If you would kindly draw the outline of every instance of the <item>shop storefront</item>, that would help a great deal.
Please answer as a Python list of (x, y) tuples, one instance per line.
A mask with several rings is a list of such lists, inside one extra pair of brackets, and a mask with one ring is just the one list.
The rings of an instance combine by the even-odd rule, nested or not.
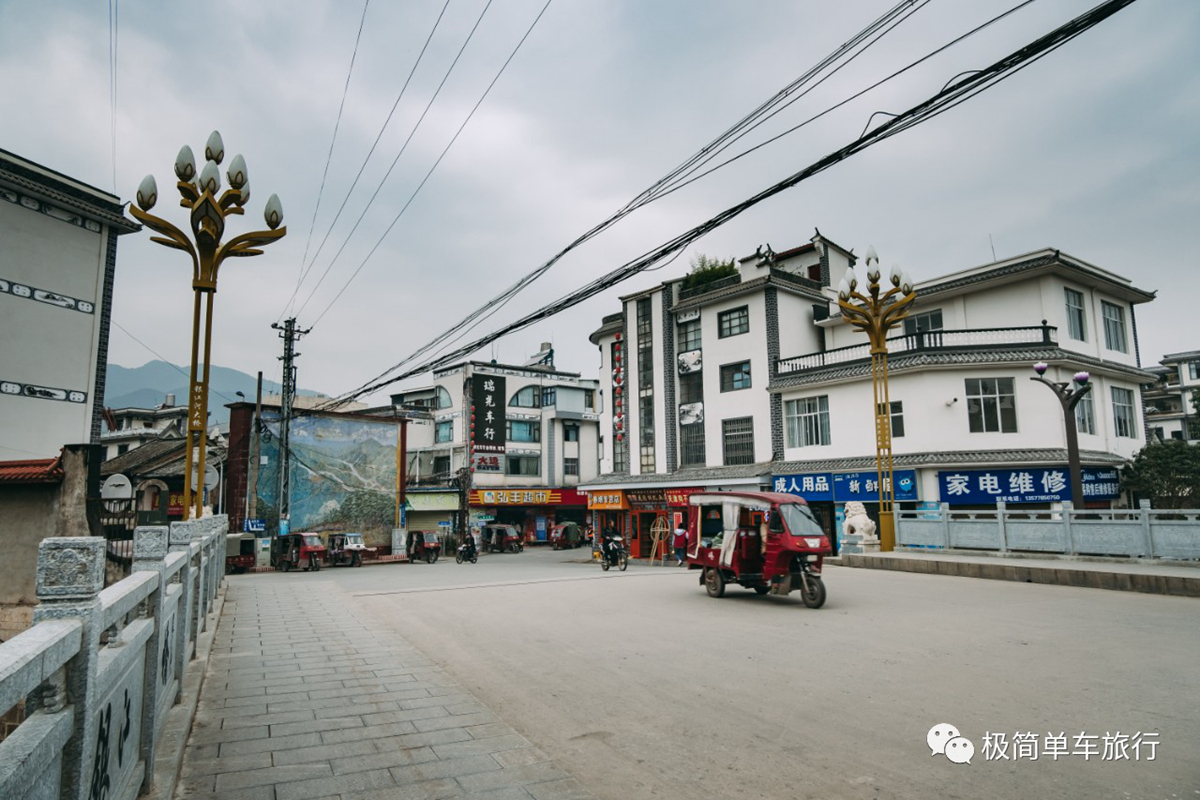
[[(772, 491), (794, 494), (805, 499), (820, 524), (835, 544), (835, 553), (840, 539), (845, 503), (861, 501), (872, 520), (878, 525), (879, 480), (877, 470), (842, 473), (829, 472), (773, 475)], [(915, 470), (895, 470), (893, 474), (895, 483), (894, 500), (896, 509), (912, 509), (919, 500), (918, 483)]]
[(526, 541), (532, 543), (545, 542), (549, 531), (558, 522), (573, 521), (581, 525), (586, 523), (587, 497), (572, 488), (538, 488), (475, 489), (470, 494), (470, 502), (473, 521), (515, 525), (523, 531)]
[(410, 489), (406, 492), (405, 527), (410, 531), (421, 531), (444, 532), (452, 528), (459, 509), (460, 502), (458, 491), (415, 491)]
[(601, 536), (609, 530), (614, 530), (622, 536), (628, 536), (628, 504), (624, 490), (600, 490), (587, 493), (587, 507), (590, 517), (589, 523), (597, 535)]

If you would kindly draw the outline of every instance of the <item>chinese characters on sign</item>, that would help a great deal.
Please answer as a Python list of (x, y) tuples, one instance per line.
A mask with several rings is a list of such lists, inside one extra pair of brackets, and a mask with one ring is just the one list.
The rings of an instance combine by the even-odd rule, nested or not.
[(628, 502), (623, 490), (608, 490), (608, 491), (588, 492), (587, 505), (589, 509), (610, 510), (620, 510), (629, 508)]
[(1071, 736), (1062, 731), (1056, 735), (1048, 731), (1044, 736), (1028, 731), (1013, 733), (1010, 738), (1007, 734), (989, 732), (984, 735), (982, 753), (986, 761), (1057, 760), (1066, 756), (1081, 757), (1086, 761), (1094, 759), (1101, 761), (1153, 761), (1157, 759), (1158, 732), (1138, 732), (1131, 734), (1105, 732), (1102, 736), (1083, 733)]
[(480, 471), (497, 472), (501, 471), (501, 456), (476, 455), (475, 460), (475, 467), (476, 471)]
[[(809, 501), (827, 501), (846, 502), (851, 501), (878, 502), (879, 480), (876, 470), (850, 473), (817, 473), (773, 476), (772, 491), (799, 495)], [(895, 470), (894, 475), (895, 485), (894, 498), (897, 502), (917, 500), (917, 486), (915, 470)]]
[(472, 381), (470, 425), (471, 435), (470, 439), (475, 453), (504, 453), (506, 444), (506, 378), (493, 375), (473, 375)]
[[(1045, 468), (940, 471), (938, 475), (941, 501), (952, 504), (988, 504), (1002, 501), (1008, 503), (1043, 502), (1057, 502), (1072, 500), (1069, 469), (1065, 466)], [(1083, 468), (1082, 473), (1084, 499), (1109, 500), (1120, 496), (1119, 480), (1116, 469), (1095, 469)]]

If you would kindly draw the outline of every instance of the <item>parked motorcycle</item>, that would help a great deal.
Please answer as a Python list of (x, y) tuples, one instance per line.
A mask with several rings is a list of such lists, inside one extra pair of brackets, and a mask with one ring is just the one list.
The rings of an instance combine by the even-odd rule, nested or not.
[(478, 556), (473, 537), (468, 536), (467, 540), (458, 547), (456, 553), (456, 563), (462, 564), (465, 560), (477, 564)]
[(624, 545), (623, 537), (618, 536), (606, 539), (602, 544), (601, 565), (603, 571), (608, 571), (611, 567), (615, 567), (622, 571), (626, 570), (628, 563), (628, 555)]

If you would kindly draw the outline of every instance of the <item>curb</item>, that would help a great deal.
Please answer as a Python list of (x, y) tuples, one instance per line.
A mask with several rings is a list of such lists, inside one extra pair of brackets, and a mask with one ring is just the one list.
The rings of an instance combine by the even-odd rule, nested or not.
[(1132, 572), (1125, 572), (1001, 563), (996, 564), (926, 559), (901, 558), (882, 555), (843, 554), (833, 563), (854, 568), (877, 569), (952, 576), (1056, 585), (1190, 597), (1200, 597), (1200, 578)]
[(152, 785), (147, 793), (140, 796), (138, 800), (172, 800), (180, 777), (184, 755), (196, 714), (201, 691), (207, 671), (209, 658), (225, 601), (226, 587), (222, 586), (210, 612), (211, 618), (206, 631), (197, 636), (196, 655), (188, 664), (188, 669), (181, 686), (181, 701), (168, 712), (161, 739), (155, 751), (155, 764)]

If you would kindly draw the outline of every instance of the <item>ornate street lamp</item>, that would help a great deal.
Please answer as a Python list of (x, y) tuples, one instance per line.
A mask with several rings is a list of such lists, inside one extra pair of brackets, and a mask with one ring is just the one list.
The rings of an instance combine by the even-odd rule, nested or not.
[(1077, 431), (1077, 423), (1074, 412), (1077, 405), (1092, 388), (1089, 372), (1081, 371), (1074, 374), (1072, 382), (1054, 382), (1043, 378), (1048, 369), (1048, 365), (1042, 361), (1033, 365), (1036, 376), (1029, 378), (1047, 386), (1054, 392), (1063, 408), (1069, 468), (1071, 477), (1072, 500), (1081, 509), (1084, 501)]
[(839, 306), (845, 319), (868, 335), (870, 346), (875, 414), (880, 530), (880, 549), (884, 552), (894, 550), (895, 534), (893, 513), (894, 493), (890, 400), (888, 386), (887, 333), (905, 317), (916, 297), (909, 276), (893, 265), (889, 277), (893, 287), (881, 294), (879, 259), (873, 247), (868, 247), (866, 259), (868, 285), (867, 296), (857, 291), (858, 281), (852, 266), (838, 286)]
[[(234, 157), (227, 172), (230, 188), (217, 197), (221, 184), (219, 166), (224, 158), (224, 147), (220, 134), (214, 130), (206, 143), (204, 167), (197, 176), (193, 152), (187, 144), (181, 148), (174, 165), (181, 206), (189, 210), (192, 239), (170, 222), (148, 213), (157, 202), (157, 186), (153, 175), (146, 175), (136, 193), (137, 207), (130, 205), (130, 213), (142, 224), (163, 236), (151, 236), (151, 241), (186, 252), (193, 261), (194, 309), (184, 487), (184, 519), (202, 516), (203, 493), (197, 485), (194, 502), (192, 494), (193, 475), (203, 476), (205, 471), (205, 446), (213, 303), (220, 265), (228, 257), (248, 257), (262, 254), (258, 248), (279, 240), (286, 234), (286, 227), (281, 228), (282, 208), (277, 195), (272, 195), (266, 205), (264, 215), (269, 230), (240, 234), (222, 245), (226, 216), (241, 215), (250, 195), (245, 159), (239, 154)], [(206, 298), (204, 320), (203, 374), (198, 376), (201, 309), (202, 296)], [(193, 466), (193, 454), (198, 448), (198, 464)]]

